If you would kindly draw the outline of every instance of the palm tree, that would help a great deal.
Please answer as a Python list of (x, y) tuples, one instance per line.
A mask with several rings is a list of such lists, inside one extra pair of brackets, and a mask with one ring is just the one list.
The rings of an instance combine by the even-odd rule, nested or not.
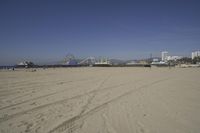
[(200, 63), (200, 56), (196, 56), (198, 57), (194, 57), (193, 62), (194, 64), (199, 63)]
[(180, 64), (191, 64), (193, 62), (191, 58), (187, 57), (183, 57), (183, 58), (177, 60), (177, 63)]

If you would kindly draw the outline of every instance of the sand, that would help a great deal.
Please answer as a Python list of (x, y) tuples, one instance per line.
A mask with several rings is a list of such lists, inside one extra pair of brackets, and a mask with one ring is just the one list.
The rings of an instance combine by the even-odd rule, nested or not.
[(37, 69), (36, 73), (30, 70), (20, 69), (13, 71), (0, 70), (0, 133), (24, 133), (28, 132), (33, 133), (200, 133), (200, 68), (141, 68), (123, 68), (61, 68)]

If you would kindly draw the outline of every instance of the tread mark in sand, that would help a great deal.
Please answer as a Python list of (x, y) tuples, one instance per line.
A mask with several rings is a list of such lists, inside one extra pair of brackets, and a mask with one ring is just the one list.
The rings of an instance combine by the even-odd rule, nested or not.
[[(131, 90), (123, 94), (108, 101), (86, 112), (83, 112), (83, 113), (73, 117), (70, 119), (65, 121), (48, 132), (49, 133), (56, 133), (66, 131), (68, 133), (72, 133), (75, 129), (71, 127), (76, 127), (77, 130), (77, 127), (82, 127), (82, 125), (80, 125), (80, 121), (82, 121), (80, 120), (85, 121), (83, 120), (92, 114), (95, 114), (93, 113), (97, 112), (107, 106), (108, 104), (118, 100), (123, 97), (131, 94), (134, 92), (138, 91), (143, 88), (145, 88), (149, 86), (151, 86), (155, 84), (157, 84), (170, 79), (171, 78), (167, 78), (159, 80), (153, 82), (149, 84), (147, 84), (133, 90)], [(76, 126), (73, 124), (77, 124)], [(72, 125), (74, 126), (71, 126)]]

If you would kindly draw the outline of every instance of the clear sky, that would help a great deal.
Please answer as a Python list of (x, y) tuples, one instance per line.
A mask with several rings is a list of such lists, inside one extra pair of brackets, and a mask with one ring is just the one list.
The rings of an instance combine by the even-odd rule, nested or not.
[(4, 65), (15, 64), (26, 59), (38, 63), (44, 63), (62, 60), (65, 55), (72, 52), (75, 56), (83, 58), (89, 56), (103, 56), (111, 58), (128, 59), (133, 59), (149, 57), (150, 52), (155, 56), (159, 56), (161, 50), (166, 50), (175, 55), (180, 55), (189, 56), (191, 51), (200, 49), (200, 0), (121, 0), (122, 1), (114, 0), (35, 0), (0, 0), (0, 65)]

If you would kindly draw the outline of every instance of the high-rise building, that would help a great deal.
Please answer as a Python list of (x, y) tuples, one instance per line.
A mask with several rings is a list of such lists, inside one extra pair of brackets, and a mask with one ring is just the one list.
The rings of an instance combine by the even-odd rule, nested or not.
[(192, 52), (192, 56), (191, 54), (193, 60), (194, 58), (200, 56), (200, 51), (196, 51)]
[(162, 51), (161, 53), (162, 57), (162, 61), (167, 61), (168, 53), (167, 51)]

